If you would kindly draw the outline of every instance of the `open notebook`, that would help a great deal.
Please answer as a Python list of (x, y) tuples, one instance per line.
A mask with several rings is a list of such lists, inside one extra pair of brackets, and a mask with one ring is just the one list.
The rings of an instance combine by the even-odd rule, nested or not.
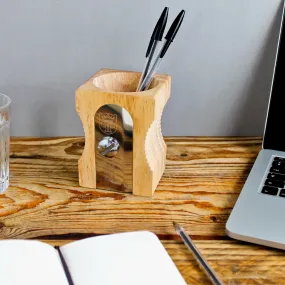
[[(59, 248), (60, 249), (72, 278), (74, 285), (94, 285), (98, 284), (103, 285), (156, 285), (160, 284), (169, 285), (185, 285), (185, 282), (161, 243), (154, 233), (144, 231), (140, 232), (123, 233), (89, 238), (67, 244)], [(0, 284), (11, 285), (69, 285), (69, 283), (62, 265), (59, 253), (55, 248), (49, 245), (38, 241), (22, 240), (6, 240), (0, 242)]]

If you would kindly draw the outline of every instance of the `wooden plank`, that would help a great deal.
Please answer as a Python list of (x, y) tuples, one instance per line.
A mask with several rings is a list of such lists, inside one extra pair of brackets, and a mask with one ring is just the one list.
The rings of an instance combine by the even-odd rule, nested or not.
[(285, 284), (284, 276), (285, 272), (285, 255), (283, 251), (235, 241), (225, 236), (225, 223), (261, 146), (261, 138), (211, 138), (205, 137), (193, 138), (166, 138), (168, 150), (166, 171), (153, 198), (137, 197), (127, 193), (80, 188), (78, 182), (77, 161), (82, 151), (84, 142), (82, 138), (55, 138), (51, 139), (21, 138), (13, 138), (11, 149), (11, 186), (5, 194), (0, 195), (0, 238), (40, 238), (47, 243), (61, 245), (73, 240), (90, 236), (124, 231), (143, 230), (150, 230), (158, 234), (167, 250), (188, 284), (210, 284), (207, 278), (197, 265), (193, 257), (182, 243), (172, 227), (172, 220), (181, 223), (194, 239), (197, 246), (217, 273), (226, 284), (236, 285), (253, 284)]
[(77, 234), (82, 237), (95, 234), (102, 234), (125, 231), (140, 230), (150, 230), (163, 237), (172, 238), (175, 234), (171, 221), (176, 221), (180, 223), (197, 239), (225, 238), (225, 223), (257, 154), (260, 149), (261, 143), (260, 138), (206, 138), (167, 138), (166, 142), (168, 147), (166, 171), (153, 198), (137, 197), (128, 193), (80, 188), (78, 182), (77, 161), (82, 151), (84, 142), (82, 138), (56, 138), (50, 139), (18, 138), (12, 139), (11, 152), (11, 186), (5, 194), (0, 195), (0, 238), (30, 238), (43, 237), (49, 235), (60, 235)]

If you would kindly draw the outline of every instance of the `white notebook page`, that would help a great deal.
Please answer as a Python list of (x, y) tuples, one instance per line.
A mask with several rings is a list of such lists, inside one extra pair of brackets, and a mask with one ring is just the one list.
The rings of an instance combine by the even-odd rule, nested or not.
[(3, 285), (68, 285), (68, 283), (56, 250), (47, 244), (36, 241), (22, 240), (8, 240), (4, 241), (0, 241), (0, 284)]
[(65, 245), (61, 249), (72, 276), (75, 285), (148, 285), (156, 285), (160, 284), (169, 285), (187, 285), (158, 238), (153, 233), (147, 232), (133, 232), (131, 233), (124, 233), (90, 238)]

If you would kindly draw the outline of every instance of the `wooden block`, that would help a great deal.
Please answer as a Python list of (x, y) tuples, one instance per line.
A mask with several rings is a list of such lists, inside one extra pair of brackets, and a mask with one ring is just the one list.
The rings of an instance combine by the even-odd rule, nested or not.
[(133, 187), (132, 191), (134, 195), (151, 196), (155, 190), (165, 169), (166, 145), (163, 139), (161, 131), (161, 118), (164, 107), (170, 96), (171, 77), (167, 75), (156, 75), (149, 89), (142, 92), (135, 92), (140, 77), (140, 73), (136, 72), (102, 69), (88, 80), (76, 90), (76, 109), (83, 124), (85, 135), (85, 147), (82, 156), (79, 160), (79, 182), (81, 186), (95, 189), (97, 185), (96, 178), (95, 145), (96, 139), (94, 117), (99, 108), (107, 104), (115, 104), (121, 106), (127, 110), (131, 116), (133, 121), (133, 158), (132, 177)]

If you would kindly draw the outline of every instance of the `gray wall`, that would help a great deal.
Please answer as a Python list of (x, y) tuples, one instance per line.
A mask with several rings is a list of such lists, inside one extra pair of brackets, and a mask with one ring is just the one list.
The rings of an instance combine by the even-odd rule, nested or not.
[(144, 63), (144, 55), (149, 37), (161, 11), (166, 5), (170, 7), (169, 23), (183, 7), (186, 11), (185, 19), (175, 41), (160, 68), (160, 73), (169, 73), (172, 77), (172, 96), (163, 115), (163, 135), (261, 135), (263, 130), (282, 9), (280, 0), (139, 0), (8, 0), (0, 0), (0, 92), (8, 94), (12, 99), (12, 134), (19, 136), (49, 136), (82, 135), (83, 131), (81, 123), (75, 111), (74, 101), (74, 90), (96, 71), (103, 67), (131, 70), (141, 70)]

